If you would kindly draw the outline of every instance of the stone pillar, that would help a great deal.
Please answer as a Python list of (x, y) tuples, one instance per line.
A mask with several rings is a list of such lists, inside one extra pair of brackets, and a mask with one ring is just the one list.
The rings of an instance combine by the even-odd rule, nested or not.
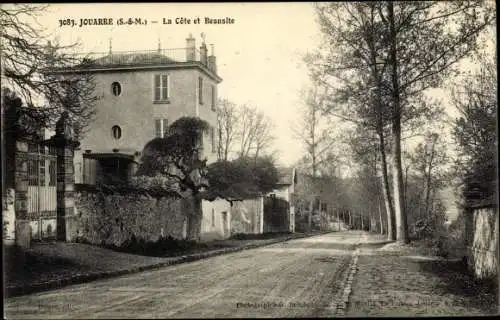
[(3, 200), (3, 210), (2, 214), (3, 218), (3, 241), (4, 245), (13, 245), (15, 242), (15, 207), (14, 209), (15, 203), (15, 188), (6, 188)]
[(27, 201), (28, 185), (28, 165), (26, 156), (28, 149), (28, 143), (25, 141), (16, 141), (16, 149), (14, 158), (15, 164), (15, 172), (14, 176), (15, 182), (15, 239), (15, 244), (23, 248), (27, 248), (30, 247), (31, 237), (31, 229), (29, 221)]
[(74, 190), (75, 177), (74, 176), (74, 166), (73, 161), (75, 149), (79, 146), (79, 142), (75, 141), (72, 129), (69, 123), (68, 115), (65, 111), (56, 124), (56, 134), (46, 143), (56, 148), (57, 152), (57, 241), (73, 241), (78, 233), (78, 222), (75, 209)]

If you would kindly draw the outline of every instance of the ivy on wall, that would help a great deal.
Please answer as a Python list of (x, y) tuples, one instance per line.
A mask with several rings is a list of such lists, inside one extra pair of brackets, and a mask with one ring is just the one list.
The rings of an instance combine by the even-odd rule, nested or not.
[(134, 237), (146, 241), (156, 241), (163, 235), (179, 239), (183, 238), (182, 230), (185, 218), (185, 211), (182, 204), (185, 200), (173, 194), (152, 195), (145, 190), (139, 190), (132, 188), (112, 187), (97, 187), (77, 185), (75, 195), (75, 203), (79, 225), (78, 234), (78, 241), (100, 245), (109, 245), (120, 246)]

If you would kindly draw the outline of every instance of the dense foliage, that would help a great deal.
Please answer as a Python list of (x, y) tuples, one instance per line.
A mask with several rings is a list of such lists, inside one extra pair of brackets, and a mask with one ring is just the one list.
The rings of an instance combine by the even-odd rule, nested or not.
[(0, 21), (2, 28), (0, 36), (2, 47), (2, 87), (8, 87), (18, 93), (24, 102), (30, 105), (42, 106), (51, 122), (55, 122), (63, 111), (68, 112), (70, 122), (74, 127), (77, 136), (83, 134), (88, 124), (93, 120), (95, 113), (94, 105), (98, 98), (96, 95), (94, 77), (89, 73), (76, 73), (63, 77), (56, 73), (50, 72), (57, 68), (70, 68), (78, 65), (83, 61), (69, 51), (76, 48), (78, 44), (62, 45), (55, 42), (51, 43), (46, 31), (40, 25), (37, 20), (41, 16), (47, 14), (48, 5), (18, 4), (10, 4), (0, 7)]
[(231, 161), (218, 161), (208, 166), (208, 174), (209, 190), (207, 194), (207, 198), (214, 197), (233, 198), (233, 199), (253, 197), (270, 192), (275, 188), (279, 178), (278, 172), (271, 157), (261, 157), (256, 159), (241, 158)]
[(199, 159), (202, 152), (201, 140), (204, 132), (208, 130), (209, 126), (207, 122), (196, 117), (183, 117), (171, 124), (164, 138), (156, 138), (147, 143), (143, 151), (141, 162), (137, 171), (137, 176), (146, 176), (153, 177), (159, 175), (172, 180), (174, 183), (178, 183), (182, 190), (188, 189), (194, 192), (199, 191), (205, 185), (204, 181), (206, 169), (206, 160)]
[(454, 103), (460, 113), (455, 123), (454, 132), (455, 140), (459, 147), (460, 154), (457, 170), (466, 172), (462, 176), (463, 189), (467, 198), (488, 198), (495, 194), (496, 190), (497, 172), (497, 102), (496, 89), (497, 77), (494, 61), (481, 60), (481, 68), (477, 74), (466, 81), (454, 93)]

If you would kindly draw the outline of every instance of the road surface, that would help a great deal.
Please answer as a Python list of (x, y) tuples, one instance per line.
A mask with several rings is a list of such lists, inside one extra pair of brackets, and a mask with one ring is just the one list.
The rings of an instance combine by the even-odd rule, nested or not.
[(366, 233), (359, 231), (346, 231), (300, 239), (263, 247), (139, 273), (67, 287), (61, 289), (7, 299), (4, 304), (4, 313), (7, 319), (60, 318), (205, 318), (228, 317), (321, 317), (334, 316), (335, 300), (345, 278), (355, 245), (366, 238)]

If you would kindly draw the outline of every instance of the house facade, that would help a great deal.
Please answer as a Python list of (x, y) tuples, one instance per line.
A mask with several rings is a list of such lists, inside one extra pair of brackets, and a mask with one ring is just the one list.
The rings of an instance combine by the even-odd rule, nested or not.
[(80, 148), (75, 154), (75, 175), (76, 183), (94, 184), (107, 181), (109, 177), (120, 177), (126, 179), (133, 175), (145, 144), (154, 138), (163, 136), (168, 125), (183, 116), (196, 116), (210, 123), (210, 132), (203, 137), (203, 156), (211, 163), (216, 160), (216, 130), (217, 86), (222, 80), (216, 73), (216, 59), (213, 54), (209, 56), (204, 41), (198, 51), (194, 37), (190, 35), (186, 40), (186, 48), (131, 52), (111, 52), (91, 60), (82, 71), (91, 72), (94, 78), (99, 99), (96, 103), (96, 115), (81, 142)]
[[(204, 39), (198, 49), (194, 37), (190, 34), (186, 41), (186, 47), (181, 49), (161, 49), (159, 44), (158, 50), (129, 52), (112, 52), (87, 55), (87, 62), (79, 69), (55, 70), (61, 74), (79, 72), (91, 73), (95, 82), (95, 88), (98, 99), (95, 106), (95, 120), (89, 125), (74, 156), (75, 183), (95, 185), (115, 183), (129, 180), (135, 173), (145, 146), (149, 141), (157, 137), (163, 137), (168, 126), (183, 116), (198, 117), (210, 124), (209, 132), (203, 136), (201, 158), (206, 159), (208, 164), (217, 160), (216, 148), (217, 106), (217, 86), (223, 80), (217, 73), (216, 58), (213, 53), (209, 54)], [(206, 233), (217, 233), (219, 237), (228, 237), (229, 233), (226, 221), (230, 222), (228, 206), (229, 202), (218, 199), (211, 202), (203, 201), (203, 219), (202, 230)], [(218, 219), (212, 220), (214, 210)]]

